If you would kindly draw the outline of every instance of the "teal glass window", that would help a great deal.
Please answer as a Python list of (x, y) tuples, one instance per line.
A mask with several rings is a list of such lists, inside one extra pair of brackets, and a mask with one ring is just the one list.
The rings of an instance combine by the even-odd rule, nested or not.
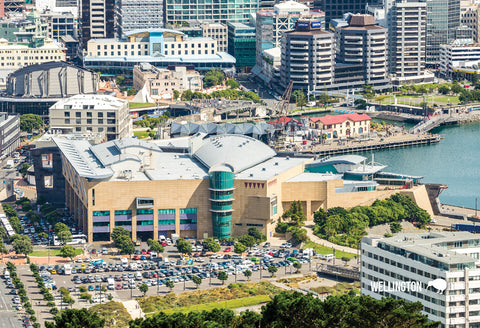
[(162, 215), (175, 214), (175, 209), (159, 209), (158, 212), (159, 215)]
[(115, 226), (131, 226), (131, 221), (116, 221), (115, 224)]
[(180, 214), (193, 214), (197, 213), (197, 208), (184, 208), (180, 209)]
[(180, 222), (180, 224), (195, 224), (197, 223), (197, 219), (181, 219)]
[(110, 211), (93, 211), (93, 216), (108, 216), (110, 215)]
[(140, 209), (136, 211), (137, 215), (148, 214), (153, 214), (153, 209)]
[(137, 225), (153, 225), (153, 220), (143, 220), (141, 221), (137, 221)]
[(99, 227), (110, 226), (110, 223), (108, 222), (93, 222), (93, 227)]
[(132, 211), (130, 210), (115, 210), (115, 215), (131, 215), (132, 213)]
[(158, 220), (158, 224), (161, 225), (173, 225), (175, 224), (175, 220)]

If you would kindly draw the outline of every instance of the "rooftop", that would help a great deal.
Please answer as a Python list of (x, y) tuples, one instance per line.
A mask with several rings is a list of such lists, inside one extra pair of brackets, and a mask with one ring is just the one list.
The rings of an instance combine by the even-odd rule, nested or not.
[(67, 98), (62, 99), (53, 105), (50, 109), (64, 109), (65, 105), (72, 106), (71, 109), (84, 109), (84, 106), (88, 106), (88, 110), (96, 109), (99, 110), (103, 110), (107, 109), (118, 110), (123, 108), (128, 105), (128, 101), (126, 100), (107, 95), (84, 94), (80, 94)]
[(350, 113), (349, 114), (335, 115), (327, 115), (320, 117), (314, 117), (309, 119), (313, 122), (318, 122), (318, 121), (322, 122), (324, 125), (339, 124), (345, 122), (346, 120), (350, 120), (356, 122), (370, 120), (372, 119), (366, 114)]
[(261, 180), (265, 181), (269, 180), (282, 173), (306, 162), (310, 160), (309, 158), (302, 158), (278, 157), (274, 157), (264, 162), (262, 162), (248, 169), (247, 169), (236, 175), (236, 179), (245, 180)]
[(331, 174), (317, 173), (313, 173), (305, 172), (294, 177), (287, 181), (288, 182), (321, 182), (331, 180), (338, 180), (343, 178), (343, 174)]

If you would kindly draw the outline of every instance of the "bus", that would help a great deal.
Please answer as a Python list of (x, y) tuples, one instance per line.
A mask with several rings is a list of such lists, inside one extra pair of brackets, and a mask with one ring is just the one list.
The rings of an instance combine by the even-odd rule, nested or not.
[[(72, 235), (72, 240), (69, 242), (67, 242), (67, 245), (72, 245), (85, 244), (87, 241), (87, 236), (83, 234), (74, 234), (76, 235)], [(53, 242), (54, 246), (61, 246), (61, 243), (56, 236), (53, 237)]]

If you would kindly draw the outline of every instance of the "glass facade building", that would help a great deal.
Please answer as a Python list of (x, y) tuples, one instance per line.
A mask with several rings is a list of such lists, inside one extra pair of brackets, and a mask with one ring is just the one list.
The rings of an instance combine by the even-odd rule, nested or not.
[(197, 21), (210, 21), (223, 23), (232, 22), (248, 22), (251, 14), (256, 12), (259, 8), (259, 0), (229, 0), (228, 2), (225, 0), (165, 0), (165, 12), (164, 17), (165, 26), (170, 25), (180, 25)]
[(233, 189), (235, 175), (233, 172), (221, 171), (212, 171), (210, 174), (210, 198), (211, 206), (210, 211), (212, 215), (213, 235), (220, 239), (227, 239), (231, 237), (231, 226), (233, 207)]
[(251, 68), (255, 66), (256, 61), (256, 57), (255, 53), (256, 49), (256, 42), (255, 27), (240, 23), (232, 23), (228, 22), (228, 53), (236, 58), (236, 66), (239, 71), (248, 72)]

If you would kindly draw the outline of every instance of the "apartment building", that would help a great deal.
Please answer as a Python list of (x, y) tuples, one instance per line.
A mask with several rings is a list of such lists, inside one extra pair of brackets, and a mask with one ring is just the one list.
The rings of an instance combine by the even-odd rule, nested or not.
[(121, 0), (116, 2), (115, 9), (115, 19), (116, 31), (118, 38), (122, 37), (125, 33), (137, 30), (142, 30), (150, 28), (161, 28), (164, 26), (163, 17), (163, 1), (153, 0), (144, 0), (140, 1), (132, 0)]
[(107, 140), (113, 140), (119, 138), (132, 136), (132, 124), (129, 113), (128, 101), (107, 95), (89, 95), (83, 94), (60, 100), (49, 109), (49, 113), (50, 131), (55, 134), (80, 133), (101, 133), (106, 132)]
[(60, 44), (55, 43), (50, 39), (46, 39), (43, 46), (35, 47), (31, 47), (17, 43), (10, 43), (5, 39), (0, 39), (0, 69), (11, 69), (12, 71), (29, 65), (40, 64), (55, 61), (65, 61), (66, 58), (64, 50)]
[(98, 38), (113, 38), (115, 34), (114, 23), (114, 8), (115, 0), (82, 0), (79, 13), (80, 27), (80, 35), (82, 43), (82, 46), (85, 50), (88, 40)]
[(228, 52), (228, 30), (226, 24), (216, 23), (204, 23), (201, 25), (202, 31), (202, 36), (205, 37), (212, 38), (217, 41), (217, 52)]
[(473, 73), (479, 69), (480, 59), (480, 44), (472, 43), (471, 40), (465, 41), (457, 40), (447, 45), (441, 45), (440, 52), (440, 73), (444, 76), (451, 76), (452, 73), (456, 71), (464, 71), (469, 73)]
[(392, 297), (396, 299), (402, 299), (412, 302), (421, 302), (423, 306), (423, 311), (431, 321), (439, 321), (441, 328), (480, 327), (480, 268), (479, 256), (480, 236), (467, 232), (426, 232), (424, 233), (396, 234), (392, 237), (367, 236), (362, 238), (361, 247), (361, 293), (379, 299), (383, 297)]

